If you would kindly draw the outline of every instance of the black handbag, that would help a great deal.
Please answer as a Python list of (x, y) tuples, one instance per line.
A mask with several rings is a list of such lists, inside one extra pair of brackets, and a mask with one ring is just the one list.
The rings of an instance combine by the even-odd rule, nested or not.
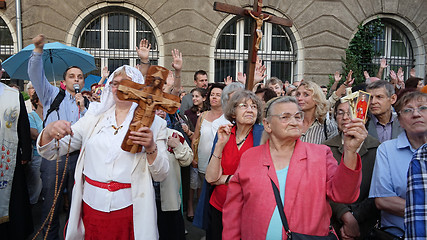
[[(403, 240), (404, 238), (404, 231), (398, 227), (392, 226), (384, 227), (380, 227), (381, 225), (379, 220), (376, 225), (374, 227), (370, 232), (369, 235), (369, 239), (372, 240)], [(397, 236), (389, 232), (386, 231), (384, 231), (388, 229), (395, 229), (399, 230), (402, 234), (402, 236)]]
[(295, 240), (338, 240), (336, 236), (333, 232), (331, 225), (330, 227), (330, 231), (328, 235), (326, 236), (319, 236), (309, 235), (293, 232), (290, 230), (288, 224), (284, 210), (283, 204), (282, 204), (279, 191), (277, 187), (274, 183), (270, 178), (271, 181), (275, 197), (276, 203), (278, 207), (278, 209), (282, 222), (284, 228), (288, 237), (288, 240), (290, 239)]

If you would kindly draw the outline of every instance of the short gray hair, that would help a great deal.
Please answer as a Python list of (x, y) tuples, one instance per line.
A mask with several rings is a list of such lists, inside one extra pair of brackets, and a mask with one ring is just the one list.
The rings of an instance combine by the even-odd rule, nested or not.
[[(270, 122), (271, 118), (272, 110), (273, 109), (275, 105), (282, 103), (293, 103), (297, 106), (299, 111), (302, 111), (301, 108), (298, 104), (298, 102), (295, 97), (289, 96), (280, 96), (282, 97), (277, 97), (270, 100), (266, 103), (266, 107), (264, 113), (264, 119), (268, 122)], [(268, 133), (264, 130), (261, 138), (260, 145), (261, 145), (267, 142), (267, 141), (270, 137), (269, 133)]]
[(271, 116), (273, 107), (277, 104), (282, 103), (292, 103), (296, 104), (299, 110), (300, 111), (301, 111), (301, 107), (298, 104), (298, 102), (295, 97), (291, 96), (280, 96), (282, 97), (277, 97), (270, 100), (266, 103), (266, 108), (264, 112), (264, 118), (267, 118)]
[(378, 80), (373, 82), (368, 85), (367, 84), (366, 90), (371, 90), (375, 89), (384, 88), (386, 89), (386, 93), (388, 97), (391, 97), (394, 93), (395, 95), (395, 90), (393, 85), (388, 82), (384, 80)]
[(255, 123), (260, 123), (262, 120), (262, 112), (263, 114), (262, 104), (261, 100), (251, 91), (247, 90), (240, 90), (236, 92), (235, 92), (228, 103), (227, 104), (224, 110), (224, 114), (225, 118), (231, 122), (235, 121), (236, 115), (236, 108), (238, 104), (246, 102), (247, 100), (251, 100), (257, 107), (257, 115)]
[(221, 101), (222, 107), (224, 110), (227, 104), (229, 99), (229, 95), (233, 93), (238, 90), (243, 89), (245, 88), (244, 84), (243, 84), (239, 82), (232, 82), (232, 83), (228, 85), (224, 88), (221, 97)]

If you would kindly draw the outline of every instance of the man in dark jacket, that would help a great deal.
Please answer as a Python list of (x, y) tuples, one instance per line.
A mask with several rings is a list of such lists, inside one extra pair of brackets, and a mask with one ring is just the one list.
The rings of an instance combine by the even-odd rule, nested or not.
[[(362, 160), (362, 180), (360, 188), (360, 195), (356, 202), (352, 204), (341, 204), (330, 202), (333, 213), (331, 222), (340, 239), (361, 237), (358, 239), (364, 239), (368, 234), (370, 230), (375, 224), (379, 216), (379, 212), (376, 208), (374, 200), (368, 198), (373, 169), (375, 161), (377, 148), (380, 144), (378, 140), (368, 135), (358, 151), (359, 154)], [(348, 102), (342, 103), (339, 100), (335, 105), (335, 117), (340, 134), (328, 140), (324, 144), (330, 147), (336, 160), (340, 163), (343, 152), (342, 130), (344, 125), (350, 122), (351, 112)]]

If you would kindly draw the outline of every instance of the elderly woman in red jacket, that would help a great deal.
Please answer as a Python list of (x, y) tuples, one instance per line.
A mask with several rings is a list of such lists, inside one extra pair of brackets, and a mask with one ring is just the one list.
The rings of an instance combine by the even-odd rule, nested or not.
[(278, 187), (285, 214), (291, 231), (304, 234), (320, 236), (327, 236), (330, 232), (330, 225), (331, 209), (328, 201), (332, 200), (336, 202), (349, 203), (354, 202), (358, 197), (361, 178), (361, 160), (356, 151), (368, 134), (361, 119), (354, 119), (346, 125), (343, 131), (344, 151), (340, 166), (327, 146), (308, 143), (299, 140), (304, 115), (294, 97), (280, 97), (268, 101), (263, 122), (268, 141), (263, 145), (249, 149), (243, 154), (238, 168), (229, 183), (227, 196), (223, 211), (223, 239), (287, 239), (277, 207), (271, 181)]

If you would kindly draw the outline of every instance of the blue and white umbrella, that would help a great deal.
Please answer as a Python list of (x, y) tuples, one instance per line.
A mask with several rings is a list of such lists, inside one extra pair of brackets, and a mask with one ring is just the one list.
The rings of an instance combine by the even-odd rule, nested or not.
[[(63, 74), (66, 69), (71, 66), (77, 66), (81, 68), (84, 74), (96, 69), (94, 57), (90, 54), (83, 50), (75, 47), (68, 46), (58, 42), (48, 43), (44, 45), (43, 58), (44, 69), (46, 77), (49, 81), (63, 80)], [(2, 63), (3, 67), (12, 79), (16, 79), (29, 80), (28, 73), (28, 61), (34, 49), (34, 43), (26, 47), (16, 54), (10, 57)]]

